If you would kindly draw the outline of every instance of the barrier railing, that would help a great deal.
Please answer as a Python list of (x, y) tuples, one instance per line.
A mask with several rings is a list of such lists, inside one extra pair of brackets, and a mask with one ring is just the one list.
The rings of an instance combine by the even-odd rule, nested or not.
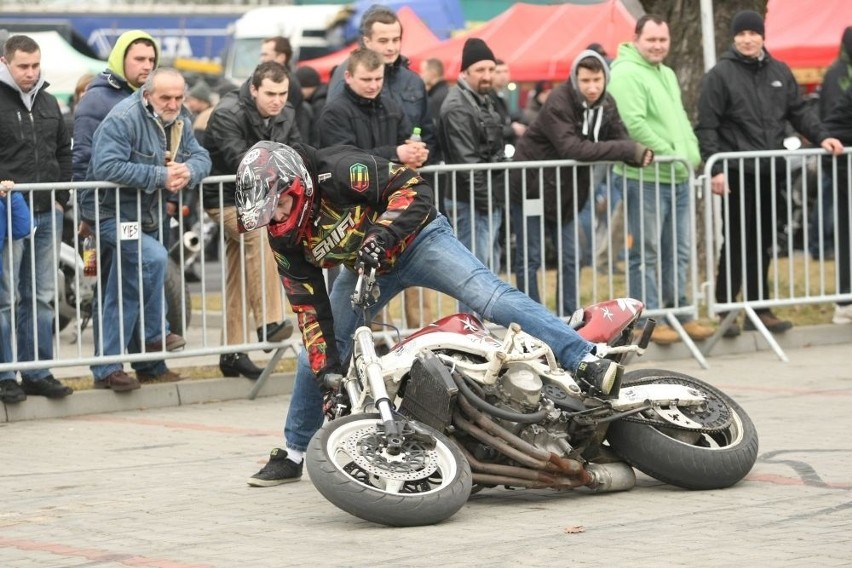
[(852, 149), (846, 149), (843, 155), (829, 158), (822, 149), (807, 150), (722, 153), (712, 156), (705, 165), (703, 179), (705, 195), (711, 196), (711, 179), (715, 170), (724, 174), (731, 193), (713, 197), (714, 206), (705, 209), (705, 240), (715, 246), (708, 246), (707, 262), (708, 286), (708, 312), (722, 316), (720, 328), (704, 347), (704, 353), (709, 354), (740, 312), (745, 312), (745, 321), (759, 333), (780, 359), (787, 361), (786, 355), (760, 317), (764, 310), (786, 306), (839, 301), (852, 302), (852, 294), (841, 289), (841, 280), (850, 278), (848, 269), (842, 273), (833, 256), (845, 252), (848, 266), (850, 208), (848, 196), (852, 187), (848, 174), (852, 169)]
[[(164, 213), (167, 207), (166, 196), (157, 195), (153, 204), (156, 218), (143, 226), (97, 208), (89, 222), (96, 229), (91, 237), (99, 267), (89, 276), (82, 255), (85, 240), (77, 233), (83, 219), (75, 195), (86, 189), (96, 194), (94, 203), (133, 195), (124, 212), (138, 219), (143, 216), (142, 194), (105, 183), (68, 183), (61, 188), (72, 190), (71, 206), (62, 219), (37, 228), (63, 241), (51, 254), (50, 265), (55, 267), (47, 276), (37, 273), (36, 253), (31, 236), (5, 246), (3, 253), (4, 268), (0, 291), (0, 322), (5, 328), (0, 340), (8, 342), (7, 362), (0, 362), (0, 377), (49, 368), (135, 363), (262, 350), (277, 350), (262, 372), (268, 376), (286, 350), (296, 351), (301, 342), (297, 332), (291, 340), (273, 343), (255, 334), (255, 328), (288, 317), (296, 325), (291, 311), (282, 308), (278, 314), (267, 313), (268, 295), (274, 293), (280, 306), (287, 306), (269, 246), (256, 247), (257, 259), (246, 258), (243, 238), (233, 270), (226, 270), (226, 263), (215, 261), (207, 252), (225, 251), (225, 221), (212, 222), (193, 192), (178, 192), (173, 206), (180, 214), (171, 221)], [(247, 271), (247, 263), (257, 262), (259, 279), (267, 278), (273, 270), (274, 292), (262, 289), (256, 306), (249, 305), (249, 294), (241, 294), (228, 308), (229, 284), (227, 276), (236, 272), (244, 289), (252, 273)], [(192, 338), (181, 351), (168, 351), (163, 339), (170, 332), (182, 335), (193, 325)], [(56, 184), (18, 184), (14, 190), (24, 193), (32, 210), (34, 193), (45, 190), (55, 197)], [(149, 279), (155, 259), (168, 261), (162, 289), (152, 291)], [(155, 291), (167, 307), (154, 316), (146, 312), (145, 297), (155, 299), (150, 293)], [(213, 185), (221, 195), (221, 183), (234, 180), (233, 175), (207, 178), (197, 192)], [(28, 361), (21, 357), (21, 337), (37, 345)], [(139, 311), (138, 326), (122, 325), (127, 310)], [(235, 341), (226, 341), (230, 327), (241, 323), (243, 331)], [(72, 330), (72, 341), (62, 341), (62, 331)], [(50, 320), (50, 326), (36, 325), (38, 318)], [(145, 347), (158, 340), (161, 346), (155, 350)], [(29, 254), (30, 262), (20, 267), (21, 259)], [(200, 234), (189, 231), (189, 224), (194, 223)], [(259, 312), (251, 316), (252, 307), (259, 307)], [(116, 343), (121, 349), (107, 349)], [(20, 298), (33, 298), (23, 304)]]
[[(568, 319), (576, 308), (609, 298), (629, 295), (647, 303), (646, 315), (668, 323), (703, 367), (708, 364), (680, 323), (697, 316), (702, 291), (694, 245), (696, 241), (695, 192), (691, 184), (656, 181), (661, 178), (674, 180), (676, 167), (693, 179), (691, 166), (682, 160), (660, 156), (650, 174), (637, 181), (647, 187), (643, 193), (631, 188), (630, 199), (622, 199), (632, 181), (614, 177), (612, 169), (616, 162), (585, 163), (565, 160), (469, 165), (451, 165), (423, 168), (423, 173), (435, 180), (437, 199), (459, 236), (485, 264), (564, 318)], [(468, 205), (475, 197), (472, 171), (486, 176), (482, 186), (489, 195), (478, 213), (479, 227), (460, 218), (470, 216)], [(648, 216), (636, 216), (633, 236), (624, 228), (628, 215), (628, 200), (648, 209)], [(666, 211), (681, 208), (672, 225), (667, 225)], [(681, 238), (659, 240), (668, 228)], [(666, 275), (683, 275), (668, 282)], [(637, 237), (644, 246), (632, 246)], [(646, 278), (648, 266), (655, 274)], [(502, 237), (495, 240), (495, 226)], [(587, 205), (579, 208), (574, 205), (582, 201)], [(537, 191), (547, 185), (546, 192)]]
[[(779, 247), (770, 250), (772, 295), (745, 300), (713, 297), (718, 251), (716, 246), (707, 246), (706, 278), (699, 275), (696, 230), (697, 193), (691, 187), (686, 193), (688, 255), (686, 280), (666, 281), (678, 268), (648, 257), (646, 248), (634, 245), (638, 235), (655, 233), (640, 221), (638, 232), (626, 227), (633, 200), (623, 198), (630, 182), (613, 175), (612, 163), (584, 164), (572, 160), (437, 166), (422, 169), (435, 188), (437, 202), (462, 238), (467, 230), (471, 248), (502, 276), (530, 292), (537, 290), (540, 301), (566, 320), (574, 308), (609, 298), (630, 295), (647, 303), (646, 315), (669, 322), (702, 366), (723, 328), (699, 351), (681, 326), (680, 318), (694, 317), (704, 302), (712, 315), (743, 309), (772, 346), (774, 339), (760, 324), (755, 311), (765, 307), (852, 299), (852, 295), (838, 292), (827, 240), (818, 240), (816, 256), (781, 269)], [(114, 312), (103, 313), (109, 285), (105, 269), (115, 267), (114, 278), (128, 277), (144, 293), (147, 273), (125, 267), (130, 256), (146, 256), (132, 226), (118, 224), (114, 215), (97, 212), (96, 226), (116, 224), (112, 241), (98, 230), (94, 239), (95, 253), (102, 263), (98, 276), (87, 276), (81, 254), (83, 240), (76, 231), (82, 219), (77, 206), (39, 230), (62, 236), (64, 245), (51, 253), (52, 270), (48, 276), (36, 274), (36, 251), (30, 248), (25, 278), (14, 264), (24, 259), (24, 241), (9, 242), (3, 251), (4, 273), (1, 285), (25, 298), (30, 312), (49, 310), (50, 328), (37, 326), (21, 303), (0, 293), (0, 322), (9, 330), (29, 326), (29, 333), (1, 333), (8, 341), (10, 357), (0, 364), (0, 375), (37, 369), (213, 356), (266, 349), (276, 350), (250, 396), (254, 396), (282, 356), (297, 353), (302, 342), (297, 330), (286, 342), (272, 343), (256, 338), (255, 328), (284, 317), (295, 320), (279, 283), (273, 292), (261, 286), (253, 313), (248, 284), (268, 278), (272, 253), (268, 246), (256, 247), (257, 258), (251, 257), (244, 237), (237, 238), (233, 256), (227, 261), (226, 218), (213, 219), (191, 192), (181, 192), (173, 206), (181, 215), (167, 224), (165, 196), (156, 197), (157, 218), (147, 231), (169, 251), (169, 269), (163, 294), (168, 308), (155, 317), (143, 315), (138, 320), (161, 336), (168, 331), (192, 335), (186, 347), (178, 352), (139, 350), (104, 354), (104, 334), (117, 335), (120, 346), (136, 332), (117, 323), (124, 319), (124, 287), (115, 288)], [(803, 213), (798, 215), (793, 193), (774, 199), (773, 225), (793, 226), (798, 218), (807, 239), (825, 232), (830, 221), (838, 222), (838, 191), (849, 191), (848, 179), (838, 180), (837, 159), (829, 170), (817, 163), (816, 175), (830, 178), (829, 191), (809, 180), (802, 184)], [(402, 297), (392, 301), (380, 318), (391, 327), (384, 336), (389, 343), (458, 308), (456, 301), (431, 291), (416, 291), (407, 311)], [(677, 184), (649, 182), (637, 206), (660, 211), (677, 207)], [(782, 157), (808, 159), (824, 153), (813, 151), (715, 155), (708, 163), (703, 181), (704, 195), (709, 196), (709, 173), (714, 163), (724, 159), (729, 172), (733, 161)], [(479, 220), (459, 225), (465, 202), (476, 198), (470, 173), (484, 173), (488, 195)], [(107, 183), (62, 184), (76, 194), (85, 189), (118, 199), (127, 192)], [(654, 175), (640, 181), (670, 177), (675, 168), (690, 168), (678, 159), (658, 158)], [(795, 177), (796, 166), (774, 164), (766, 183), (773, 187)], [(49, 333), (50, 349), (35, 349), (30, 361), (19, 357), (21, 337), (37, 344)], [(721, 222), (708, 206), (705, 218), (705, 242), (713, 243)], [(31, 207), (33, 192), (58, 190), (54, 184), (19, 184), (13, 191), (25, 192)], [(555, 201), (531, 192), (549, 175), (555, 180)], [(221, 184), (233, 181), (233, 175), (206, 178), (200, 190), (212, 188), (221, 195)], [(268, 313), (269, 293), (278, 294), (281, 315)], [(646, 276), (653, 265), (657, 289), (650, 290), (641, 276)], [(105, 328), (101, 334), (86, 324), (92, 312)], [(561, 207), (565, 198), (576, 204), (588, 192), (587, 207)], [(142, 204), (137, 196), (130, 209), (141, 214)], [(646, 218), (659, 225), (661, 212)], [(489, 245), (479, 251), (477, 234)], [(236, 301), (227, 302), (231, 290), (236, 290)], [(21, 295), (24, 281), (33, 288)], [(675, 238), (666, 246), (684, 245)], [(792, 244), (788, 244), (787, 257), (793, 257)], [(839, 248), (836, 234), (830, 244)], [(674, 247), (668, 257), (676, 258)]]

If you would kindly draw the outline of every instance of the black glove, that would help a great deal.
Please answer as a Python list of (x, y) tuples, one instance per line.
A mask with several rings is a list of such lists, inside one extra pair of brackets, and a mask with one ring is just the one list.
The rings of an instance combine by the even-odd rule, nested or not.
[(342, 383), (343, 376), (337, 369), (323, 370), (318, 374), (317, 379), (319, 385), (322, 392), (333, 391), (337, 391)]
[(366, 268), (372, 268), (379, 269), (387, 262), (386, 253), (384, 244), (382, 240), (374, 234), (370, 234), (364, 239), (358, 253), (358, 262)]
[(340, 389), (343, 378), (341, 374), (333, 370), (329, 370), (321, 373), (317, 378), (320, 388), (323, 393), (323, 414), (330, 420), (345, 415), (349, 413), (349, 403), (347, 394)]

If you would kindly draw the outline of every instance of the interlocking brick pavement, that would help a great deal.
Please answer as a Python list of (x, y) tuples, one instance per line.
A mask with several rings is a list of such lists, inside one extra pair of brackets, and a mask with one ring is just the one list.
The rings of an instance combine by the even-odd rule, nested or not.
[(58, 418), (0, 423), (0, 493), (0, 567), (144, 567), (411, 566), (765, 566), (850, 566), (852, 556), (852, 440), (849, 435), (852, 386), (848, 344), (787, 349), (790, 363), (782, 363), (769, 351), (712, 357), (710, 369), (702, 370), (693, 360), (645, 361), (635, 366), (662, 367), (695, 375), (725, 390), (747, 410), (760, 432), (759, 460), (750, 475), (734, 488), (717, 491), (684, 491), (640, 475), (637, 487), (630, 492), (596, 495), (575, 492), (486, 490), (473, 496), (457, 515), (438, 526), (393, 530), (368, 523), (338, 510), (322, 498), (309, 481), (269, 488), (251, 488), (244, 481), (263, 464), (270, 449), (279, 443), (288, 395)]

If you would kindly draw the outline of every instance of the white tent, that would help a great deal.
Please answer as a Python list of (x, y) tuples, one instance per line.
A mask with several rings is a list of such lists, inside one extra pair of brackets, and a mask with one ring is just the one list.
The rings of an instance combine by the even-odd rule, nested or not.
[(64, 103), (73, 95), (78, 79), (86, 73), (98, 73), (106, 69), (106, 62), (86, 56), (77, 51), (56, 31), (26, 33), (39, 44), (41, 52), (41, 63), (42, 75), (50, 85), (48, 91)]

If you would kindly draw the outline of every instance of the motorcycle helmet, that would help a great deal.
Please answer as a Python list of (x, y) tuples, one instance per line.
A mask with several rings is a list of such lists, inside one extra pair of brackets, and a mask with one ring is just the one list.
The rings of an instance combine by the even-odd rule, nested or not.
[[(288, 237), (291, 244), (297, 243), (307, 228), (314, 197), (314, 188), (312, 179), (301, 156), (292, 148), (284, 144), (268, 141), (262, 141), (255, 144), (245, 155), (238, 166), (235, 197), (238, 216), (238, 227), (240, 232), (247, 232), (268, 225), (269, 234), (274, 237)], [(292, 197), (293, 201), (289, 216), (283, 222), (277, 223), (272, 220), (282, 194)]]

